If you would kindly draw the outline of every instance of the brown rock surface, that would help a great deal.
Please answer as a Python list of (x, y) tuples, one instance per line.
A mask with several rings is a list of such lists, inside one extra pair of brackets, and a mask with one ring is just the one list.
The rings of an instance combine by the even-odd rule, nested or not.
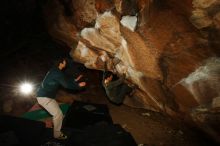
[[(136, 99), (131, 99), (124, 101), (127, 105), (149, 109), (172, 115), (184, 116), (189, 117), (192, 109), (197, 106), (203, 104), (209, 104), (214, 98), (219, 96), (219, 50), (220, 43), (219, 40), (220, 33), (219, 28), (219, 1), (213, 0), (185, 0), (181, 2), (175, 0), (169, 1), (147, 0), (139, 1), (133, 0), (129, 1), (121, 0), (116, 0), (112, 1), (106, 0), (87, 0), (79, 1), (73, 1), (73, 16), (66, 16), (63, 12), (63, 8), (55, 1), (48, 3), (45, 13), (47, 17), (47, 24), (50, 34), (56, 39), (66, 44), (71, 50), (70, 54), (75, 61), (82, 63), (88, 68), (100, 70), (104, 70), (104, 60), (107, 61), (108, 70), (121, 74), (126, 71), (126, 80), (135, 84), (139, 87), (135, 93)], [(137, 12), (138, 26), (134, 33), (120, 24), (121, 16), (130, 15), (135, 15)], [(217, 75), (213, 77), (213, 69), (204, 76), (197, 80), (198, 76), (205, 73), (202, 68), (206, 69), (211, 65)], [(114, 57), (120, 60), (118, 64), (114, 65)], [(207, 66), (206, 62), (210, 62)]]

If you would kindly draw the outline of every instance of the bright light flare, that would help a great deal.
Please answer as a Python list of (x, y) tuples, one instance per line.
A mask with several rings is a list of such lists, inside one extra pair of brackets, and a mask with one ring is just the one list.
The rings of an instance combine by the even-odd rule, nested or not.
[(26, 83), (22, 83), (20, 86), (20, 92), (25, 95), (27, 95), (31, 93), (32, 93), (33, 89), (33, 85), (30, 83), (24, 82)]

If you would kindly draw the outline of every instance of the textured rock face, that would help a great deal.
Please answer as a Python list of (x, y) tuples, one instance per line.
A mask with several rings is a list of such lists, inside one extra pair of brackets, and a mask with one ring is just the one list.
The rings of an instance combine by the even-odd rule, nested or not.
[(214, 98), (219, 96), (220, 94), (220, 84), (219, 86), (220, 78), (219, 74), (220, 68), (220, 59), (218, 58), (209, 58), (204, 65), (199, 67), (195, 72), (191, 73), (188, 77), (183, 79), (181, 82), (181, 84), (185, 86), (191, 93), (195, 98), (198, 103), (201, 104), (211, 103)]
[[(157, 79), (161, 78), (162, 75), (158, 66), (156, 57), (150, 50), (146, 49), (147, 47), (144, 41), (139, 34), (121, 26), (119, 21), (116, 16), (115, 16), (110, 12), (105, 12), (105, 13), (97, 17), (96, 22), (94, 28), (86, 28), (82, 30), (80, 35), (82, 39), (87, 41), (91, 46), (95, 47), (91, 52), (98, 51), (98, 53), (91, 55), (84, 55), (89, 53), (88, 50), (91, 50), (85, 47), (86, 45), (81, 42), (78, 45), (76, 49), (72, 49), (71, 54), (76, 61), (87, 60), (86, 62), (82, 62), (89, 68), (104, 70), (104, 63), (100, 57), (105, 57), (107, 61), (108, 67), (109, 70), (117, 72), (119, 74), (126, 72), (128, 79), (139, 86), (140, 90), (144, 91), (142, 96), (146, 96), (146, 87), (145, 82), (142, 80), (147, 77)], [(146, 100), (147, 102), (151, 101), (152, 103), (144, 105), (151, 106), (156, 106), (155, 109), (159, 109), (162, 108), (159, 101), (157, 101), (151, 96), (149, 96), (149, 100)], [(116, 65), (113, 64), (113, 58), (119, 58), (120, 62)], [(80, 50), (80, 54), (81, 52), (80, 60), (75, 59), (78, 58), (76, 54)], [(145, 100), (143, 97), (142, 100)]]
[(214, 24), (215, 18), (216, 16), (219, 11), (220, 6), (220, 2), (217, 0), (193, 0), (193, 7), (194, 9), (192, 13), (191, 20), (193, 24), (193, 25), (199, 29), (211, 26), (212, 25), (216, 25)]
[[(220, 1), (218, 0), (200, 0), (202, 1), (197, 0), (193, 0), (192, 3), (193, 3), (192, 12), (190, 19), (193, 25), (201, 31), (203, 32), (203, 37), (208, 40), (209, 40), (210, 45), (216, 48), (220, 46), (219, 39), (216, 38), (219, 38), (220, 30), (219, 14), (220, 8)], [(219, 54), (219, 51), (216, 51), (217, 54)]]
[[(162, 112), (188, 120), (190, 116), (195, 119), (191, 111), (198, 106), (206, 104), (211, 104), (215, 98), (220, 96), (219, 76), (220, 72), (219, 61), (219, 46), (220, 12), (218, 0), (186, 0), (179, 4), (174, 0), (169, 5), (169, 1), (151, 0), (142, 0), (138, 1), (134, 0), (99, 0), (67, 1), (72, 7), (65, 7), (66, 1), (59, 1), (55, 0), (47, 3), (45, 7), (45, 12), (48, 29), (51, 35), (56, 39), (67, 45), (71, 49), (70, 54), (75, 61), (82, 63), (88, 68), (100, 70), (104, 70), (104, 62), (107, 61), (107, 69), (118, 74), (126, 73), (127, 82), (132, 82), (138, 86), (133, 99), (126, 98), (124, 103), (131, 106), (140, 107)], [(66, 8), (72, 15), (65, 14)], [(129, 28), (124, 24), (131, 24)], [(133, 18), (131, 19), (122, 19), (124, 18)]]
[(207, 8), (216, 3), (218, 0), (193, 0), (192, 5), (193, 3), (193, 7), (198, 8)]

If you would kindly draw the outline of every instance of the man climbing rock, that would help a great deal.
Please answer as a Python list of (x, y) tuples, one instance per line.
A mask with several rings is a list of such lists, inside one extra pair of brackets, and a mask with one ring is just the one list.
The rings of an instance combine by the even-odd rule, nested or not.
[(113, 74), (110, 72), (104, 72), (103, 77), (103, 82), (102, 80), (103, 87), (104, 87), (109, 100), (114, 103), (119, 105), (122, 104), (124, 99), (126, 95), (132, 96), (133, 92), (134, 94), (134, 89), (126, 84), (125, 82), (124, 84), (125, 76), (125, 75), (122, 76), (118, 79), (113, 81)]

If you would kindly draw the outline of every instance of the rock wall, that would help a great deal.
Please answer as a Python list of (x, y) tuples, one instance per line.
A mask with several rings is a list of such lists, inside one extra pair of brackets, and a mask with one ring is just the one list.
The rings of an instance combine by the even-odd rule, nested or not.
[(181, 3), (176, 0), (86, 0), (80, 1), (76, 0), (56, 0), (52, 1), (48, 1), (45, 7), (45, 19), (50, 33), (55, 39), (71, 48), (70, 54), (75, 61), (82, 63), (88, 68), (100, 70), (104, 70), (104, 62), (107, 62), (107, 69), (119, 75), (125, 72), (127, 81), (136, 84), (138, 87), (133, 98), (126, 98), (124, 103), (134, 107), (145, 108), (164, 113), (187, 120), (193, 120), (196, 114), (192, 114), (193, 110), (204, 104), (207, 105), (211, 104), (216, 97), (219, 97), (219, 79), (220, 69), (219, 64), (220, 24), (219, 18), (220, 6), (218, 0), (185, 0)]

